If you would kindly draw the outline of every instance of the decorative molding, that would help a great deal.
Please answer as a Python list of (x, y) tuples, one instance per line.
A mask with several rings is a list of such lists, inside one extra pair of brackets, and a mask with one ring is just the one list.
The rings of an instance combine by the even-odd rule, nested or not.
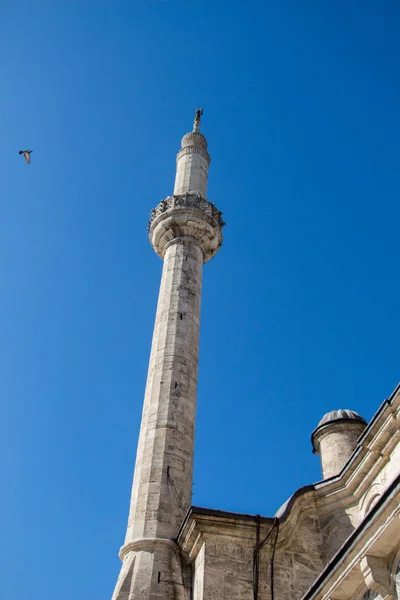
[(177, 545), (173, 540), (164, 538), (140, 538), (121, 547), (119, 554), (119, 558), (123, 561), (128, 553), (140, 550), (153, 551), (155, 545), (165, 545), (173, 547), (177, 552)]
[(208, 166), (210, 164), (211, 160), (211, 158), (207, 151), (207, 150), (197, 146), (185, 146), (178, 152), (177, 157), (177, 163), (184, 156), (188, 154), (199, 154), (205, 158), (207, 162)]
[(217, 209), (213, 203), (208, 201), (198, 194), (191, 194), (187, 193), (182, 195), (175, 195), (168, 197), (160, 202), (157, 207), (151, 210), (150, 217), (147, 228), (147, 231), (149, 231), (154, 220), (160, 215), (171, 209), (185, 208), (199, 210), (212, 217), (221, 228), (224, 227), (225, 223), (222, 218), (222, 212)]

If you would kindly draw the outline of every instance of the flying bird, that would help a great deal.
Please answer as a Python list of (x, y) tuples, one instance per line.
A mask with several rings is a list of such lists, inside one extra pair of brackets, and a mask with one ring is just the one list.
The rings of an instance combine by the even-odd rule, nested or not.
[(19, 153), (20, 155), (23, 154), (25, 159), (28, 164), (30, 164), (30, 155), (32, 151), (33, 150), (20, 150)]

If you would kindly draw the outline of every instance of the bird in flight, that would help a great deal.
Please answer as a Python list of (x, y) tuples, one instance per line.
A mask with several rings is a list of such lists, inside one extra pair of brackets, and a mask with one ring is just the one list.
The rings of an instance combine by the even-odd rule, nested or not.
[(32, 151), (33, 150), (20, 150), (19, 153), (20, 155), (23, 154), (25, 159), (28, 164), (30, 164), (30, 155)]

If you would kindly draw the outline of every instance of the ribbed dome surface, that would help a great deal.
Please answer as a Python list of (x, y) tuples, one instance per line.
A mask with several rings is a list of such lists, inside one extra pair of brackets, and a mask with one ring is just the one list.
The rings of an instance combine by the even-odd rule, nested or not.
[(321, 426), (333, 421), (344, 420), (353, 420), (361, 422), (367, 424), (364, 418), (356, 412), (348, 409), (339, 409), (335, 410), (329, 412), (324, 415), (318, 424), (317, 428), (321, 427)]
[(207, 141), (205, 137), (199, 132), (190, 132), (186, 134), (182, 139), (181, 144), (182, 148), (184, 148), (192, 146), (196, 146), (201, 148), (205, 150), (207, 149)]

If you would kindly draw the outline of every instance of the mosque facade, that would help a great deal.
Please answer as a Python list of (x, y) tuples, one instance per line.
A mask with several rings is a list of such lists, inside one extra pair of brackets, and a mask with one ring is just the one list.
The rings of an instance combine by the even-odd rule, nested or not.
[(352, 410), (344, 409), (334, 410), (323, 417), (311, 436), (312, 450), (321, 457), (322, 481), (299, 488), (273, 517), (234, 513), (192, 506), (192, 487), (202, 271), (203, 265), (215, 256), (222, 244), (223, 214), (206, 198), (209, 160), (206, 139), (199, 130), (202, 111), (198, 109), (192, 131), (184, 136), (178, 153), (174, 192), (151, 211), (149, 237), (154, 250), (163, 259), (163, 266), (137, 451), (127, 531), (120, 555), (122, 565), (112, 600), (400, 600), (400, 386), (385, 400), (369, 423)]

